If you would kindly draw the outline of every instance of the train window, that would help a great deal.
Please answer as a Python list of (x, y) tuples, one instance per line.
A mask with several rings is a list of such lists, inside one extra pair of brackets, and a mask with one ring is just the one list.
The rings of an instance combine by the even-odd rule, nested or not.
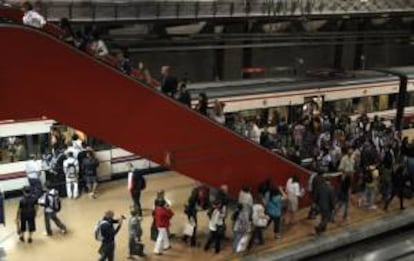
[(365, 113), (369, 113), (374, 111), (374, 101), (373, 97), (369, 96), (365, 97), (362, 97), (358, 99), (358, 103), (356, 105), (356, 112), (359, 114)]
[(269, 114), (268, 109), (258, 109), (254, 110), (250, 110), (244, 111), (239, 112), (239, 114), (246, 122), (253, 121), (257, 124), (259, 128), (261, 128), (268, 124), (268, 116)]
[(387, 96), (389, 97), (388, 100), (388, 108), (391, 109), (395, 109), (397, 108), (398, 100), (398, 94), (391, 94)]
[[(4, 137), (0, 138), (0, 162), (3, 164), (13, 162), (24, 161), (28, 159), (28, 154), (37, 153), (32, 149), (30, 152), (28, 148), (33, 148), (33, 144), (31, 141), (33, 136), (14, 136), (10, 137)], [(28, 142), (32, 143), (29, 147)]]
[(382, 111), (386, 110), (391, 109), (389, 106), (389, 95), (385, 94), (383, 95), (379, 95), (378, 98), (378, 111)]
[(340, 100), (339, 100), (327, 102), (323, 105), (325, 106), (324, 111), (326, 112), (333, 111), (340, 114), (347, 114), (345, 115), (353, 114), (354, 112), (354, 108), (352, 99), (342, 99)]
[(407, 92), (406, 103), (407, 106), (414, 106), (414, 92)]
[(96, 151), (107, 150), (111, 149), (113, 146), (99, 139), (95, 138), (89, 136), (87, 139), (87, 145), (91, 147)]
[(292, 106), (294, 105), (290, 106), (289, 105), (288, 123), (294, 123), (303, 118), (302, 109), (303, 109), (301, 105)]
[(270, 108), (268, 111), (268, 124), (274, 126), (283, 118), (289, 120), (289, 110), (288, 106), (282, 106), (284, 107), (280, 107)]

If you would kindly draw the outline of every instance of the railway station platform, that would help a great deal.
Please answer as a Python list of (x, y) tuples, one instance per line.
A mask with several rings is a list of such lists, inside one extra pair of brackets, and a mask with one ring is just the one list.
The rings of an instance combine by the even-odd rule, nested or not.
[[(328, 225), (328, 232), (316, 238), (313, 228), (317, 221), (306, 219), (308, 208), (299, 211), (296, 224), (290, 227), (284, 224), (281, 239), (275, 239), (270, 227), (264, 232), (265, 244), (261, 246), (255, 246), (248, 252), (242, 255), (234, 255), (231, 250), (231, 241), (232, 236), (230, 214), (227, 219), (228, 229), (226, 235), (230, 239), (224, 242), (223, 250), (218, 254), (214, 254), (212, 250), (208, 252), (202, 251), (208, 232), (208, 220), (205, 210), (198, 213), (199, 224), (197, 236), (198, 246), (194, 249), (182, 242), (181, 236), (186, 218), (183, 212), (185, 202), (197, 182), (187, 177), (170, 172), (160, 173), (147, 177), (147, 189), (143, 192), (141, 201), (144, 209), (142, 226), (143, 230), (143, 240), (145, 244), (146, 260), (247, 260), (298, 260), (382, 233), (406, 225), (414, 220), (414, 200), (406, 200), (405, 205), (406, 209), (401, 213), (396, 200), (391, 204), (388, 212), (384, 212), (379, 204), (377, 210), (369, 210), (356, 207), (356, 197), (353, 197), (349, 212), (349, 220), (343, 222), (339, 215), (336, 222)], [(100, 184), (98, 198), (94, 200), (84, 195), (77, 200), (63, 200), (63, 205), (60, 217), (66, 224), (68, 228), (68, 234), (62, 235), (56, 233), (51, 237), (44, 236), (43, 212), (39, 211), (37, 218), (37, 231), (34, 235), (34, 242), (30, 244), (19, 243), (14, 222), (18, 199), (10, 199), (6, 201), (6, 227), (1, 227), (0, 246), (6, 252), (2, 260), (12, 261), (17, 260), (29, 260), (36, 261), (44, 260), (46, 252), (50, 260), (68, 261), (73, 260), (96, 260), (98, 257), (97, 250), (100, 244), (94, 239), (93, 230), (95, 224), (102, 216), (104, 211), (111, 209), (115, 211), (116, 215), (128, 213), (130, 198), (126, 188), (126, 179)], [(170, 201), (175, 214), (172, 220), (171, 232), (177, 236), (172, 240), (172, 249), (166, 252), (161, 256), (152, 255), (154, 244), (150, 239), (151, 209), (157, 191), (162, 189), (166, 190), (166, 198)], [(128, 231), (125, 223), (116, 239), (116, 249), (115, 260), (127, 260)]]

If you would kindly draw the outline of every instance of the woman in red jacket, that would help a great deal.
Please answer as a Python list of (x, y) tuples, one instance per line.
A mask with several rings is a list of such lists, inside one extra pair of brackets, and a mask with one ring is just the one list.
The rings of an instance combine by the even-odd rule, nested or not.
[(155, 245), (154, 250), (154, 254), (158, 255), (162, 255), (162, 251), (164, 250), (168, 250), (170, 248), (170, 244), (168, 236), (168, 229), (170, 224), (170, 220), (174, 214), (171, 209), (167, 208), (165, 205), (165, 201), (160, 201), (158, 205), (155, 207), (154, 214), (155, 226), (157, 227), (158, 231), (158, 236)]

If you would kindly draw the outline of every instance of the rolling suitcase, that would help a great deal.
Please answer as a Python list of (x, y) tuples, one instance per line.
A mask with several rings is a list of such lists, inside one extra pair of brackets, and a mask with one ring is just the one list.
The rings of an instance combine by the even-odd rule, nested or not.
[(140, 242), (136, 242), (130, 246), (130, 253), (128, 253), (132, 256), (138, 256), (142, 257), (145, 256), (144, 251), (144, 244)]

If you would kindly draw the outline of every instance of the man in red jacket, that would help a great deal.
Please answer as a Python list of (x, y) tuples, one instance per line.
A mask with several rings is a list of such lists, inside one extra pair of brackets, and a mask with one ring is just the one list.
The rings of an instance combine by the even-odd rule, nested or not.
[(174, 214), (171, 209), (168, 208), (164, 205), (166, 205), (165, 201), (160, 201), (156, 207), (155, 208), (154, 212), (155, 226), (157, 227), (158, 231), (158, 236), (155, 245), (154, 250), (154, 254), (158, 255), (162, 255), (162, 251), (170, 249), (170, 244), (168, 236), (168, 229), (170, 224), (170, 220)]

